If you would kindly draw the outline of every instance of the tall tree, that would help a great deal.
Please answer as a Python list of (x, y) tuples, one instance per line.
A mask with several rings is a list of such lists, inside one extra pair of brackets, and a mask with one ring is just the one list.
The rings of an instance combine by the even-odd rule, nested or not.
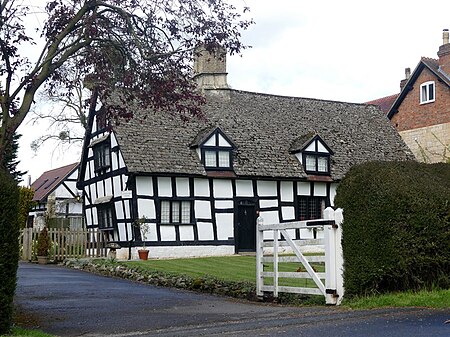
[[(2, 80), (0, 88), (1, 119), (0, 130), (0, 163), (2, 163), (7, 146), (11, 143), (15, 132), (29, 112), (38, 91), (43, 88), (51, 95), (63, 93), (69, 97), (73, 94), (73, 83), (68, 75), (76, 69), (80, 71), (80, 79), (97, 87), (101, 98), (107, 98), (119, 87), (123, 94), (120, 100), (129, 102), (138, 101), (141, 106), (155, 108), (183, 116), (199, 114), (202, 97), (194, 91), (195, 86), (191, 78), (191, 59), (196, 45), (202, 43), (211, 49), (218, 44), (224, 46), (231, 54), (240, 52), (244, 47), (240, 40), (240, 31), (248, 27), (253, 21), (243, 19), (240, 12), (225, 0), (50, 0), (45, 7), (47, 18), (40, 34), (45, 43), (36, 60), (32, 60), (22, 53), (24, 46), (31, 46), (34, 42), (26, 32), (23, 22), (30, 10), (18, 0), (0, 0), (0, 48), (2, 55), (0, 66), (0, 76)], [(108, 116), (131, 118), (133, 113), (117, 105), (108, 107)], [(248, 7), (243, 7), (243, 12), (247, 11)]]
[[(18, 226), (7, 227), (12, 214), (17, 212), (17, 200), (12, 200), (14, 188), (8, 181), (10, 176), (6, 173), (4, 156), (13, 142), (15, 132), (30, 111), (39, 90), (44, 88), (49, 94), (62, 94), (70, 97), (73, 93), (73, 84), (69, 75), (76, 69), (80, 71), (80, 79), (94, 88), (90, 106), (95, 108), (95, 99), (106, 99), (119, 88), (122, 94), (117, 99), (117, 106), (109, 105), (106, 112), (112, 119), (121, 117), (132, 118), (133, 113), (122, 108), (125, 101), (129, 104), (137, 102), (145, 108), (152, 108), (178, 114), (182, 117), (200, 114), (201, 95), (195, 92), (195, 86), (191, 78), (191, 61), (195, 46), (201, 43), (211, 50), (218, 44), (224, 46), (231, 54), (240, 52), (244, 47), (240, 40), (240, 31), (248, 27), (253, 21), (243, 19), (235, 7), (224, 0), (48, 0), (45, 9), (47, 18), (40, 33), (44, 43), (41, 51), (26, 32), (23, 22), (30, 12), (22, 0), (0, 0), (0, 107), (0, 184), (5, 179), (5, 187), (0, 190), (1, 207), (0, 222), (0, 257), (7, 256), (12, 267), (7, 270), (4, 263), (0, 263), (0, 274), (8, 278), (3, 282), (9, 285), (5, 291), (8, 296), (2, 296), (2, 307), (11, 309), (15, 285), (18, 254)], [(7, 332), (11, 326), (12, 310), (0, 315), (0, 334)], [(24, 52), (26, 46), (34, 47), (33, 52)], [(38, 50), (36, 59), (30, 59), (28, 55), (35, 55)]]
[(22, 176), (27, 172), (20, 171), (17, 167), (19, 163), (17, 151), (18, 151), (19, 145), (18, 141), (22, 135), (15, 133), (13, 136), (12, 142), (8, 144), (5, 150), (5, 154), (3, 158), (3, 162), (1, 166), (2, 166), (6, 169), (16, 182), (22, 182)]

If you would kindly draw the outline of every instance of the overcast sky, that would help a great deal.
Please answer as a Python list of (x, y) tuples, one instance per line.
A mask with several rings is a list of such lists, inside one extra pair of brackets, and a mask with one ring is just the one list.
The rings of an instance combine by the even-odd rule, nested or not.
[[(235, 89), (273, 94), (353, 102), (363, 102), (398, 93), (400, 80), (404, 78), (405, 67), (410, 67), (412, 72), (422, 56), (437, 58), (437, 51), (442, 42), (442, 30), (450, 27), (450, 1), (442, 0), (415, 1), (411, 0), (383, 0), (373, 1), (351, 0), (318, 0), (314, 1), (292, 0), (233, 0), (238, 3), (243, 2), (251, 8), (250, 16), (257, 23), (243, 34), (243, 42), (253, 47), (244, 51), (243, 56), (228, 57), (228, 81), (230, 86)], [(74, 145), (68, 150), (55, 149), (54, 145), (48, 144), (35, 155), (30, 149), (30, 142), (39, 136), (45, 127), (44, 122), (37, 126), (27, 123), (18, 130), (23, 134), (19, 152), (20, 169), (29, 171), (33, 182), (45, 171), (78, 161), (81, 150)], [(27, 0), (33, 3), (37, 0)]]

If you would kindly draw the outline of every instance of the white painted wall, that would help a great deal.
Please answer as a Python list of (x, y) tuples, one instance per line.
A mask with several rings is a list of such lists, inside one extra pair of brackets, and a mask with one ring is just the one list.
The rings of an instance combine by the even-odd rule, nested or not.
[[(149, 250), (149, 259), (160, 259), (188, 257), (197, 257), (220, 256), (228, 256), (234, 254), (234, 246), (211, 246), (204, 245), (200, 246), (178, 246), (156, 247), (151, 246), (145, 248)], [(128, 259), (128, 248), (124, 248), (117, 250), (117, 259), (122, 260)], [(132, 250), (132, 259), (138, 259), (138, 255), (137, 251), (142, 247), (133, 247)]]
[(239, 197), (253, 197), (253, 188), (252, 181), (250, 180), (236, 180), (236, 196)]

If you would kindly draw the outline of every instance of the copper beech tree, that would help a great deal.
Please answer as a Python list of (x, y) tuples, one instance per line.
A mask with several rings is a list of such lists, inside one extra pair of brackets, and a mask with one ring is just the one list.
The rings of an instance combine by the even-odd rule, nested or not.
[[(1, 107), (0, 130), (0, 230), (0, 272), (5, 280), (0, 286), (0, 335), (10, 331), (13, 314), (13, 297), (15, 289), (19, 250), (17, 238), (19, 234), (17, 223), (13, 221), (17, 208), (15, 184), (6, 172), (10, 170), (5, 163), (5, 159), (12, 150), (16, 131), (32, 108), (38, 92), (44, 90), (51, 96), (71, 98), (80, 82), (86, 84), (93, 91), (88, 105), (90, 110), (95, 110), (98, 99), (106, 99), (119, 89), (120, 93), (116, 106), (108, 105), (105, 109), (111, 118), (132, 118), (132, 112), (124, 110), (124, 102), (178, 114), (183, 118), (200, 114), (200, 106), (204, 99), (195, 91), (191, 76), (191, 60), (198, 44), (202, 44), (211, 50), (218, 45), (224, 46), (231, 54), (240, 52), (244, 47), (240, 40), (240, 32), (248, 27), (253, 21), (243, 19), (240, 12), (225, 0), (48, 0), (45, 7), (46, 20), (40, 32), (43, 45), (35, 43), (28, 33), (24, 24), (30, 11), (22, 0), (0, 0), (0, 48), (1, 52), (0, 71), (0, 101)], [(249, 10), (244, 6), (242, 12)]]
[[(224, 46), (230, 54), (239, 53), (245, 47), (240, 40), (240, 33), (254, 22), (241, 16), (249, 9), (244, 6), (240, 9), (224, 0), (56, 0), (45, 2), (46, 20), (40, 32), (44, 44), (40, 48), (27, 33), (24, 23), (31, 10), (19, 0), (0, 0), (0, 46), (1, 52), (0, 75), (1, 79), (0, 92), (1, 113), (0, 128), (0, 164), (5, 154), (5, 150), (12, 141), (14, 133), (32, 108), (38, 91), (45, 90), (49, 95), (72, 96), (74, 91), (73, 73), (77, 73), (77, 79), (89, 84), (92, 90), (91, 107), (95, 107), (96, 97), (106, 99), (118, 88), (122, 92), (121, 101), (138, 102), (140, 106), (164, 110), (170, 113), (176, 113), (183, 117), (200, 114), (200, 108), (203, 98), (195, 91), (191, 70), (191, 60), (198, 44), (204, 44), (207, 49), (219, 45)], [(132, 118), (132, 112), (121, 108), (120, 100), (116, 106), (108, 106), (107, 113), (112, 118)], [(23, 52), (26, 46), (33, 46), (33, 59)]]

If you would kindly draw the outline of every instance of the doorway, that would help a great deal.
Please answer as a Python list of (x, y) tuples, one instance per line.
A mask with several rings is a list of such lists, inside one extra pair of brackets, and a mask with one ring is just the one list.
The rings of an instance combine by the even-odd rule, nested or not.
[(256, 206), (254, 201), (250, 200), (242, 200), (238, 202), (237, 212), (236, 235), (236, 248), (237, 252), (256, 252)]

